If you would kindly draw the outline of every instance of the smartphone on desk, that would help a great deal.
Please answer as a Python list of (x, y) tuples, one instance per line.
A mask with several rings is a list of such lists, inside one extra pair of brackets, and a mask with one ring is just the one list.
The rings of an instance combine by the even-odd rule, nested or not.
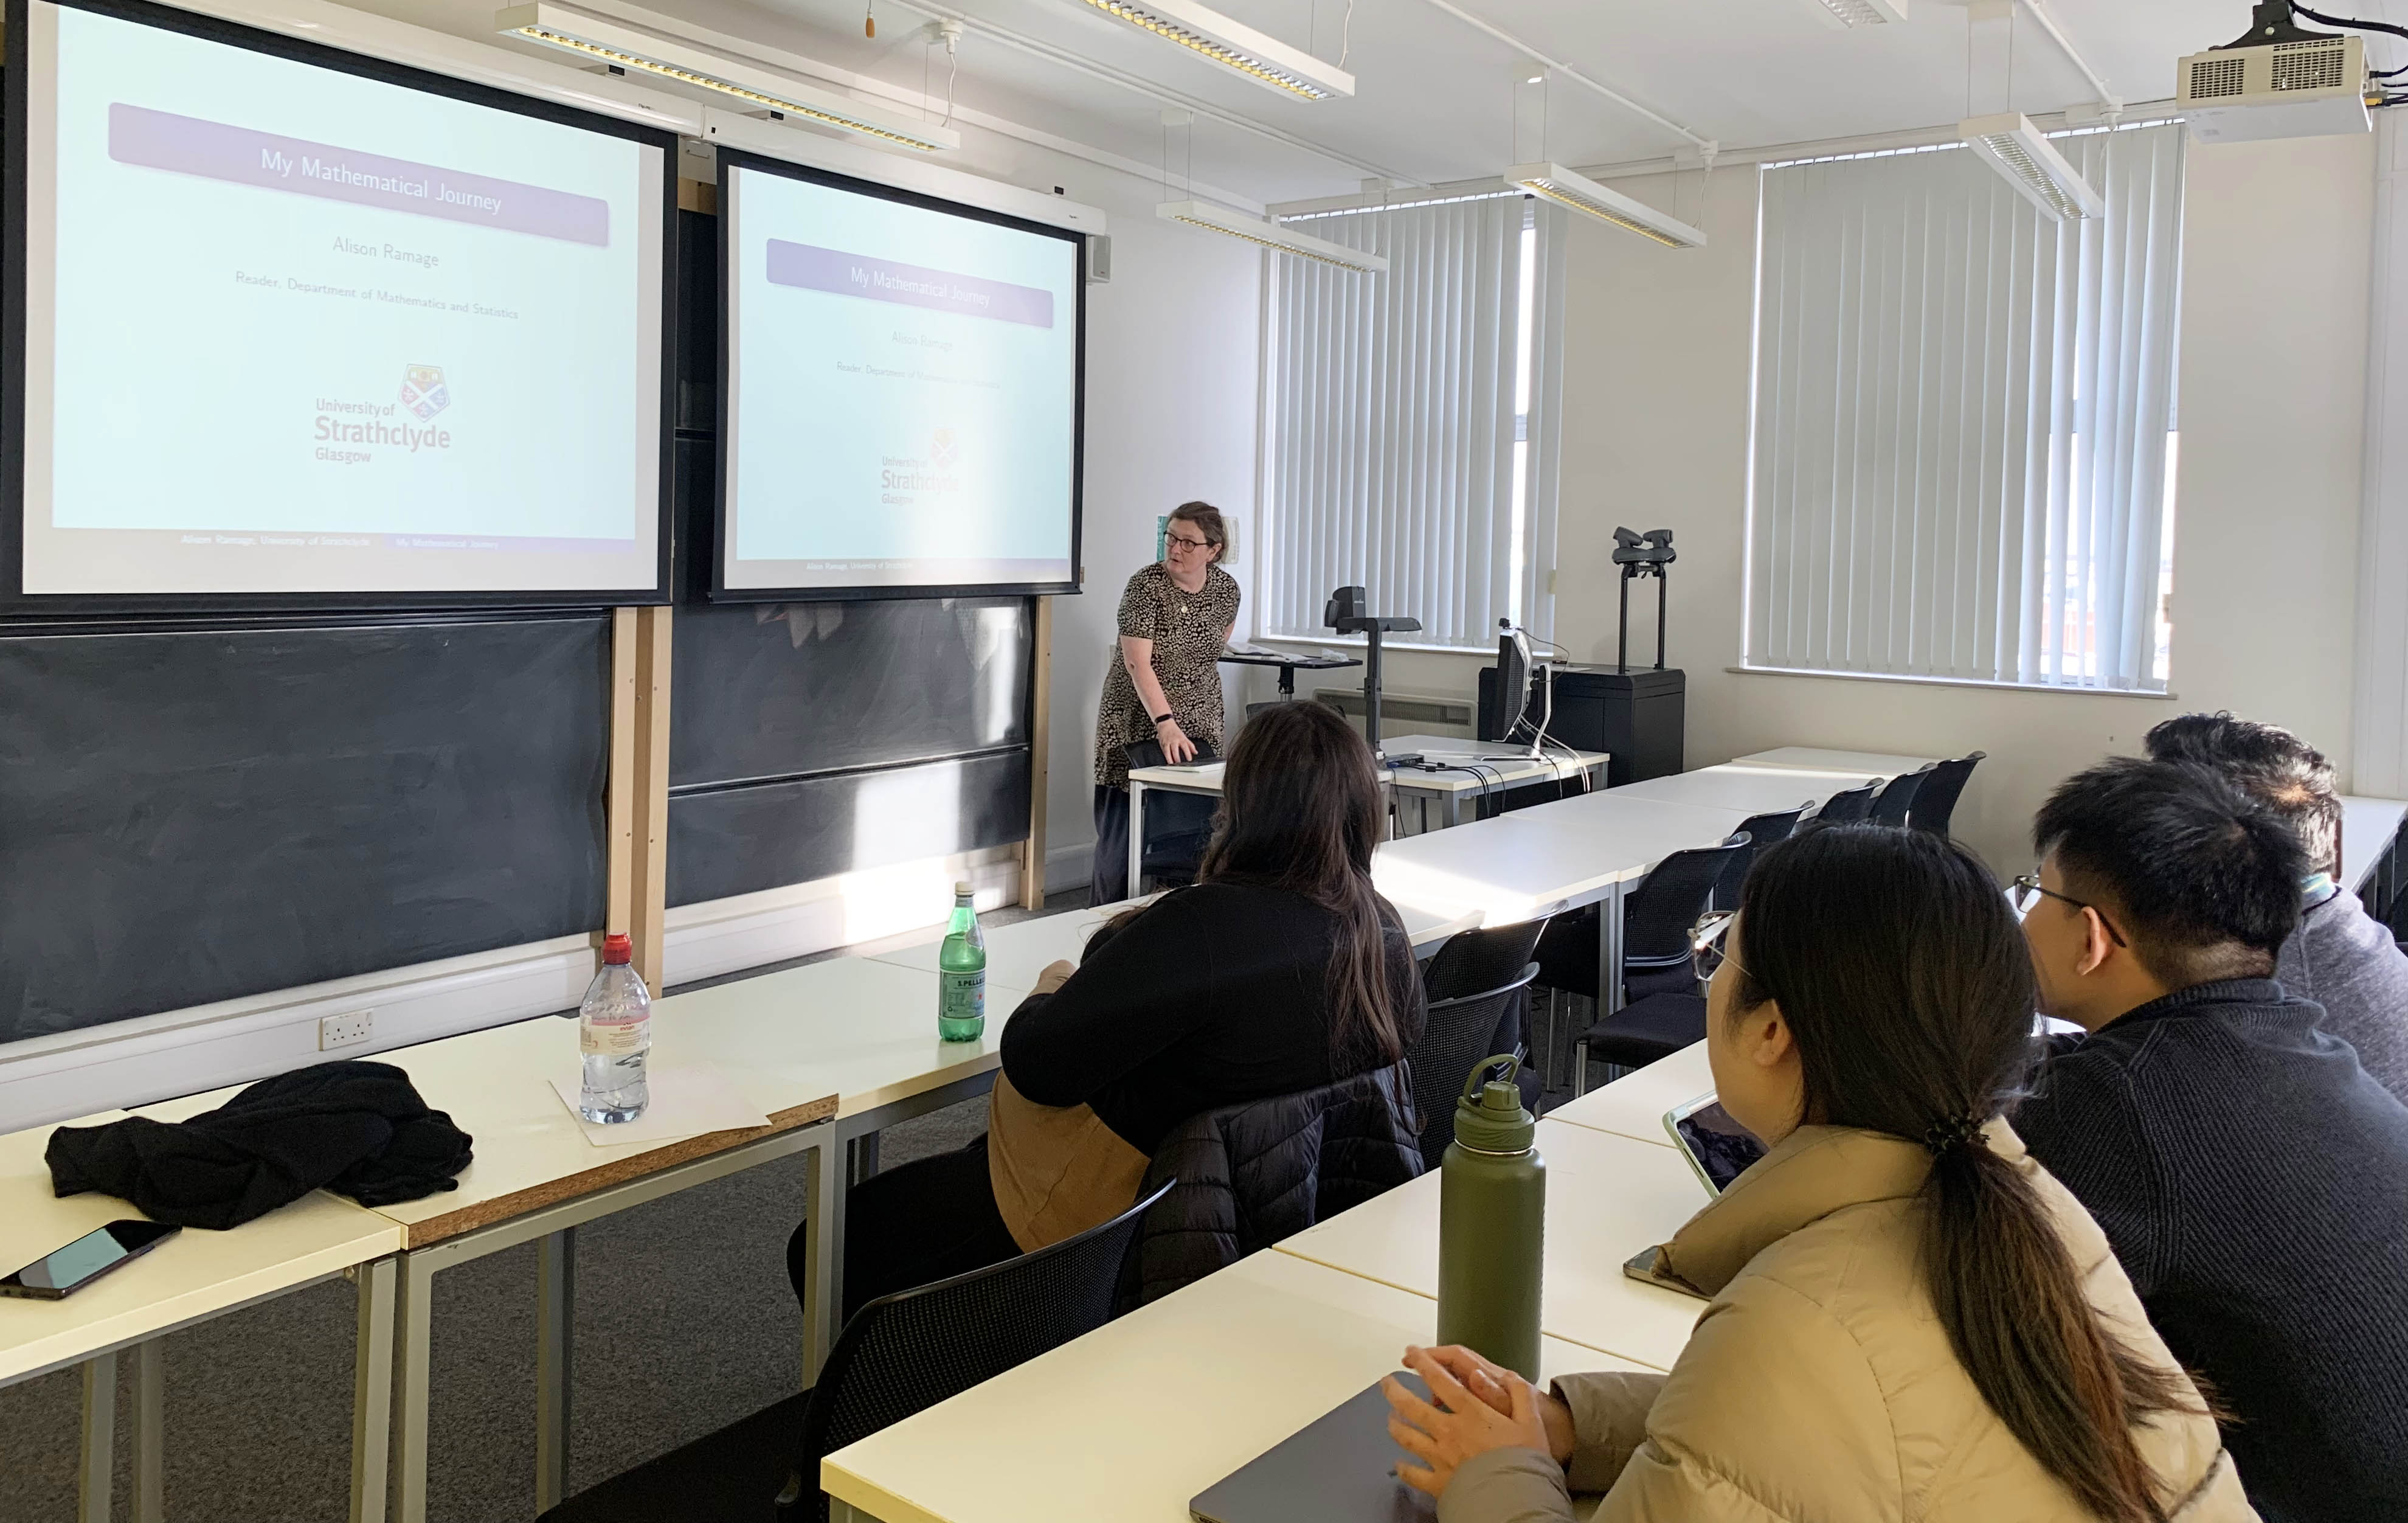
[(137, 1219), (122, 1219), (109, 1223), (0, 1279), (0, 1296), (47, 1300), (59, 1300), (144, 1253), (180, 1231), (180, 1227)]

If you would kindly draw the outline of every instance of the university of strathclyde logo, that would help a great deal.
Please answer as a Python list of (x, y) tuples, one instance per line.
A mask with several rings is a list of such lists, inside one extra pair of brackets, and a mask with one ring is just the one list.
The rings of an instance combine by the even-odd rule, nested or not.
[(400, 404), (421, 421), (428, 420), (448, 407), (450, 399), (443, 371), (439, 366), (411, 365), (407, 366), (399, 395)]
[(949, 468), (956, 463), (957, 446), (953, 431), (950, 428), (939, 428), (933, 432), (930, 458), (932, 467), (939, 469)]

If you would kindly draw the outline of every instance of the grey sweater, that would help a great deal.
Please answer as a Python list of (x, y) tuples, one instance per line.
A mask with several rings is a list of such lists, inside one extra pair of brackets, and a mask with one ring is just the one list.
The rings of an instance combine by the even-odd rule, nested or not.
[(2367, 915), (2356, 895), (2344, 888), (2304, 913), (2299, 929), (2283, 946), (2274, 976), (2288, 995), (2323, 1006), (2320, 1028), (2351, 1043), (2366, 1071), (2402, 1102), (2408, 1104), (2408, 956), (2401, 954), (2388, 927)]

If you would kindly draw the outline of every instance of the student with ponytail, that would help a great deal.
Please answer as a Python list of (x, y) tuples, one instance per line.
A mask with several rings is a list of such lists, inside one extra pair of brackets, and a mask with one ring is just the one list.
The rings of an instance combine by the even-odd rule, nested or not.
[(2100, 1228), (2001, 1120), (2030, 1063), (2034, 982), (2020, 933), (1996, 881), (1965, 848), (1934, 834), (1852, 825), (1806, 831), (1758, 857), (1711, 986), (1708, 1049), (1722, 1104), (1772, 1150), (1657, 1252), (1657, 1268), (1712, 1298), (1671, 1373), (1566, 1376), (1544, 1393), (1465, 1349), (1408, 1350), (1407, 1363), (1433, 1387), (1435, 1405), (1390, 1382), (1391, 1432), (1409, 1453), (1399, 1475), (1439, 1497), (1440, 1523), (1531, 1523), (1571, 1518), (1570, 1493), (1604, 1491), (1598, 1523), (1848, 1518), (1853, 1523), (2231, 1523), (2255, 1518), (2205, 1400), (2158, 1340)]

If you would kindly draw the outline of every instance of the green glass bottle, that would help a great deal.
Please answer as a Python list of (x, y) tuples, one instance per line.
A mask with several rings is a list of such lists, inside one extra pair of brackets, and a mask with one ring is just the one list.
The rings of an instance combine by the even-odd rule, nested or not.
[(966, 882), (956, 882), (954, 906), (939, 957), (939, 1033), (945, 1042), (968, 1042), (980, 1040), (983, 1034), (986, 955), (983, 936), (974, 910), (972, 885)]
[(1519, 1059), (1504, 1055), (1486, 1058), (1472, 1070), (1455, 1110), (1455, 1137), (1441, 1161), (1437, 1339), (1441, 1345), (1460, 1343), (1535, 1382), (1539, 1377), (1545, 1185), (1543, 1161), (1535, 1146), (1535, 1119), (1524, 1106), (1515, 1082)]

